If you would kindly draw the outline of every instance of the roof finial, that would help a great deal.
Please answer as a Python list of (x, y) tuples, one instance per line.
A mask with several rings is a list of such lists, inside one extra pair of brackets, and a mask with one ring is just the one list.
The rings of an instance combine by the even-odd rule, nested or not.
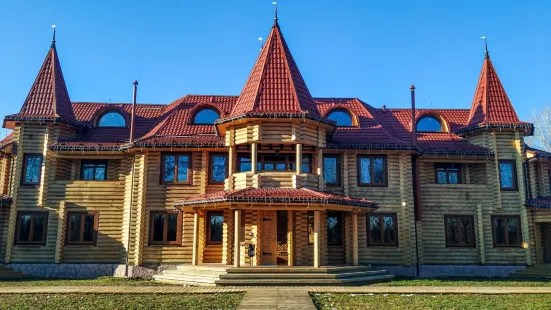
[(485, 59), (489, 59), (488, 45), (487, 44), (486, 36), (484, 36), (480, 37), (484, 40), (485, 46)]
[(277, 24), (278, 20), (277, 4), (278, 3), (274, 1), (274, 2), (271, 3), (274, 5), (274, 24)]
[(262, 50), (263, 46), (263, 37), (259, 37), (258, 39), (260, 43), (260, 50)]
[(54, 23), (52, 26), (53, 30), (53, 34), (52, 43), (55, 43), (56, 41), (56, 26)]

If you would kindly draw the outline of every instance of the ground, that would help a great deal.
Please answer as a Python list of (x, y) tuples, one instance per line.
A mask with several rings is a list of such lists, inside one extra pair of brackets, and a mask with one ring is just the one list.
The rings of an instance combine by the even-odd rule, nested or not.
[(153, 280), (149, 280), (134, 278), (101, 277), (96, 279), (26, 279), (22, 280), (0, 281), (0, 287), (13, 286), (170, 286), (170, 284), (161, 283)]
[(398, 278), (398, 277), (391, 281), (373, 284), (373, 286), (466, 286), (505, 287), (530, 286), (531, 287), (551, 286), (551, 281), (538, 281), (510, 280), (506, 278), (450, 278), (428, 279), (406, 278)]

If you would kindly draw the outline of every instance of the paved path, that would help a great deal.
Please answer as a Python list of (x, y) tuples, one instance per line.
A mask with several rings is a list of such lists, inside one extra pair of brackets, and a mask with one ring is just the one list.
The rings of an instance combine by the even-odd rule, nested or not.
[(282, 309), (305, 310), (314, 310), (316, 309), (307, 290), (298, 288), (290, 289), (292, 288), (281, 288), (276, 287), (272, 288), (253, 288), (248, 290), (238, 307), (237, 310), (249, 310), (253, 309), (266, 310), (278, 310)]

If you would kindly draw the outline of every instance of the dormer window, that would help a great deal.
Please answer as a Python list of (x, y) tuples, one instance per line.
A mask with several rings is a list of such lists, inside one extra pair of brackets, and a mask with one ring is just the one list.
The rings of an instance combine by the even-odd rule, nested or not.
[(123, 115), (118, 112), (114, 111), (108, 111), (100, 116), (98, 120), (97, 125), (99, 127), (126, 127), (126, 121)]
[(213, 109), (209, 108), (206, 108), (201, 110), (196, 113), (193, 120), (193, 124), (214, 124), (216, 120), (218, 120), (220, 117), (219, 113)]
[(326, 118), (335, 121), (337, 124), (337, 126), (353, 126), (353, 120), (351, 114), (347, 111), (343, 109), (336, 109), (329, 113)]
[(444, 129), (441, 122), (437, 117), (433, 116), (422, 116), (417, 122), (417, 128), (416, 126), (418, 132), (442, 132), (445, 130)]

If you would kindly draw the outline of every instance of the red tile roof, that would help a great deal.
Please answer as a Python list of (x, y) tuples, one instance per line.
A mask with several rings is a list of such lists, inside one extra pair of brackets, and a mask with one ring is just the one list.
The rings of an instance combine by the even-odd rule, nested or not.
[(520, 121), (509, 99), (493, 65), (489, 57), (486, 55), (480, 75), (478, 84), (476, 88), (468, 121), (464, 128), (460, 131), (466, 131), (487, 126), (523, 126), (530, 127), (531, 124)]
[(377, 203), (363, 199), (344, 196), (331, 193), (321, 192), (303, 188), (298, 189), (292, 188), (251, 188), (227, 191), (221, 191), (209, 194), (191, 197), (175, 202), (174, 207), (180, 207), (194, 205), (218, 203), (223, 202), (240, 202), (263, 203), (303, 203), (332, 204), (362, 207), (376, 209), (379, 207)]
[(544, 158), (551, 159), (551, 152), (546, 151), (533, 148), (527, 145), (525, 145), (525, 150), (530, 153), (534, 155), (535, 158)]
[(248, 79), (240, 95), (238, 100), (229, 116), (230, 118), (249, 113), (287, 113), (294, 114), (307, 113), (315, 118), (319, 116), (313, 99), (291, 54), (279, 27), (276, 21)]
[(73, 109), (64, 80), (55, 45), (53, 42), (51, 47), (24, 103), (19, 113), (13, 116), (20, 119), (25, 118), (60, 118), (70, 122), (75, 120)]
[(0, 141), (0, 150), (5, 148), (7, 146), (11, 144), (15, 141), (15, 136), (13, 130), (12, 132), (5, 137), (5, 138)]

